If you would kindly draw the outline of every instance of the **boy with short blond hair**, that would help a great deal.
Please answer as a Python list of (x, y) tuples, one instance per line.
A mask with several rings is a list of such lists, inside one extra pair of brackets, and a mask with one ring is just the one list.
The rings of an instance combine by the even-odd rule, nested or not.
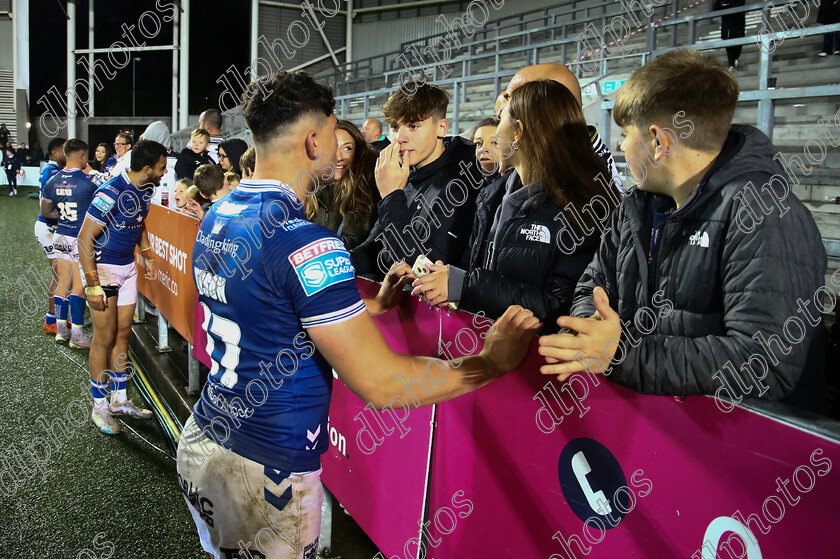
[[(611, 215), (599, 249), (578, 284), (570, 317), (559, 317), (558, 324), (571, 332), (541, 337), (539, 352), (547, 358), (541, 373), (558, 375), (561, 382), (574, 372), (606, 373), (610, 380), (643, 393), (682, 396), (705, 394), (739, 403), (744, 397), (780, 400), (812, 410), (821, 407), (823, 369), (821, 290), (825, 284), (826, 254), (811, 214), (791, 192), (789, 178), (769, 137), (752, 126), (731, 124), (738, 98), (738, 83), (719, 63), (692, 50), (678, 49), (664, 54), (633, 73), (622, 88), (615, 103), (614, 116), (625, 137), (621, 148), (637, 183)], [(719, 409), (730, 412), (732, 404), (717, 399)]]
[(237, 173), (232, 171), (224, 172), (224, 186), (230, 191), (234, 190), (238, 185), (241, 180), (241, 176)]
[(202, 128), (196, 128), (191, 134), (191, 139), (188, 146), (182, 150), (178, 158), (175, 168), (176, 180), (184, 178), (192, 178), (194, 171), (201, 165), (214, 163), (208, 151), (208, 147), (210, 143), (210, 135), (208, 131)]

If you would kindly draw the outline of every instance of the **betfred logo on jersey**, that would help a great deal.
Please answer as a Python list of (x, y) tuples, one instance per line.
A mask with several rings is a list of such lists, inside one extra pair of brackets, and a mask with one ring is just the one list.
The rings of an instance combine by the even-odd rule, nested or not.
[(340, 282), (354, 279), (355, 273), (347, 251), (342, 242), (337, 239), (321, 239), (303, 247), (289, 256), (289, 260), (307, 296), (311, 296), (330, 286)]

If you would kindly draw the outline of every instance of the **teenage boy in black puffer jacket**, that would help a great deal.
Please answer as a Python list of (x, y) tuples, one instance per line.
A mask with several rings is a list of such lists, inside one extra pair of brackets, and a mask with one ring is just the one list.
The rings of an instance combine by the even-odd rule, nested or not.
[[(643, 393), (680, 396), (707, 394), (739, 402), (743, 397), (782, 400), (805, 408), (820, 409), (824, 377), (822, 319), (826, 256), (818, 230), (807, 208), (791, 193), (788, 174), (775, 157), (778, 152), (764, 134), (751, 126), (730, 125), (739, 94), (736, 80), (717, 63), (692, 50), (673, 50), (634, 72), (617, 97), (613, 115), (626, 136), (622, 148), (638, 184), (615, 211), (595, 257), (578, 284), (571, 317), (560, 317), (558, 324), (572, 332), (541, 337), (539, 350), (549, 363), (540, 370), (564, 380), (573, 372), (607, 373), (610, 380)], [(721, 411), (732, 410), (732, 403), (716, 400)]]
[(378, 219), (366, 241), (351, 251), (351, 259), (357, 274), (381, 278), (395, 261), (401, 260), (413, 265), (418, 255), (424, 254), (433, 261), (459, 262), (467, 246), (476, 207), (476, 198), (483, 184), (480, 170), (476, 164), (474, 144), (460, 137), (444, 138), (448, 131), (446, 116), (449, 98), (443, 90), (428, 84), (407, 83), (391, 96), (382, 108), (396, 140), (381, 152), (376, 167), (376, 183), (382, 198), (378, 205)]

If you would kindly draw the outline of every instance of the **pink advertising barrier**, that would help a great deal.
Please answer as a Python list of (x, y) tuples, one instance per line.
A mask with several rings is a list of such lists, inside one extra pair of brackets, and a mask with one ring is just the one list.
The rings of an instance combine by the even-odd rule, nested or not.
[[(641, 395), (598, 377), (576, 375), (564, 384), (537, 372), (542, 360), (533, 349), (518, 370), (465, 397), (427, 408), (411, 409), (401, 432), (388, 412), (373, 412), (335, 378), (329, 424), (330, 446), (322, 459), (324, 483), (389, 559), (475, 557), (549, 559), (683, 557), (692, 559), (782, 557), (833, 558), (833, 534), (840, 522), (835, 500), (840, 496), (840, 443), (740, 407), (724, 414), (711, 397), (699, 396), (683, 399)], [(396, 352), (455, 357), (478, 351), (489, 322), (464, 312), (438, 312), (407, 296), (399, 307), (376, 320), (388, 343)], [(200, 316), (196, 316), (196, 356), (204, 354)], [(359, 279), (362, 296), (373, 296), (378, 286)], [(420, 520), (428, 522), (423, 543), (418, 544)]]
[[(564, 390), (555, 377), (544, 377), (537, 372), (542, 359), (533, 352), (517, 371), (465, 397), (438, 405), (434, 438), (430, 512), (438, 547), (429, 546), (430, 557), (650, 558), (654, 557), (715, 558), (743, 557), (835, 558), (833, 536), (840, 522), (836, 499), (840, 494), (840, 444), (739, 407), (725, 414), (711, 397), (699, 396), (683, 399), (640, 395), (600, 377), (597, 387), (585, 375)], [(470, 315), (456, 313), (443, 317), (443, 342), (454, 341), (457, 333), (472, 330)], [(456, 510), (451, 499), (460, 490), (473, 509)], [(599, 492), (608, 500), (612, 513), (595, 510), (588, 502), (598, 503)], [(749, 541), (747, 550), (735, 534), (742, 531)], [(738, 518), (752, 530), (754, 542), (737, 521)], [(448, 511), (458, 512), (457, 526)], [(553, 397), (554, 389), (563, 406)]]

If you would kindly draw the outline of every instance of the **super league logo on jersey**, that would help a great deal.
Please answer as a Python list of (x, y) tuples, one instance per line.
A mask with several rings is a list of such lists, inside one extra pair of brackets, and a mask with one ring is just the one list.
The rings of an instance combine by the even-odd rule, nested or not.
[(306, 284), (307, 285), (314, 288), (319, 287), (324, 281), (328, 277), (323, 265), (319, 262), (315, 262), (303, 268), (302, 275)]
[(345, 281), (354, 279), (355, 273), (350, 261), (348, 252), (340, 240), (327, 238), (312, 242), (293, 253), (289, 256), (289, 260), (307, 296), (311, 296), (331, 285)]

